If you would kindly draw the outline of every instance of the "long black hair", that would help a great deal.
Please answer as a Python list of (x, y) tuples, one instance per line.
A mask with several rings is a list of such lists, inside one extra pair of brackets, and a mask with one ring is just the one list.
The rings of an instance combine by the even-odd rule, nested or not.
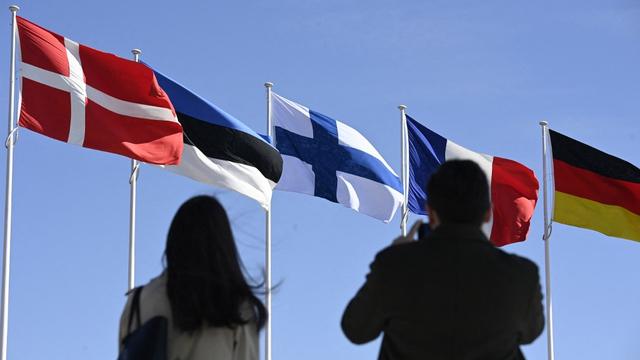
[[(252, 291), (258, 287), (247, 284), (226, 212), (216, 198), (202, 195), (191, 198), (180, 207), (173, 219), (168, 234), (165, 252), (167, 280), (167, 292), (174, 323), (181, 330), (187, 332), (195, 331), (202, 326), (232, 327), (256, 320), (259, 330), (264, 326), (267, 316), (265, 307)], [(242, 311), (249, 304), (253, 311), (253, 318), (248, 318)]]

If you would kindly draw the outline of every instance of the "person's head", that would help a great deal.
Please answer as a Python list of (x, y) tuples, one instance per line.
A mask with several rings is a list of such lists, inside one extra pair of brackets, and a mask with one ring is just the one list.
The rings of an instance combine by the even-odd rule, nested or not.
[(427, 186), (427, 211), (429, 215), (430, 222), (437, 226), (438, 224), (455, 223), (471, 224), (479, 226), (483, 223), (489, 221), (491, 214), (491, 208), (488, 181), (486, 175), (474, 161), (466, 160), (450, 160), (441, 165), (436, 172), (432, 174)]
[(259, 328), (263, 326), (267, 316), (265, 307), (255, 295), (244, 277), (243, 268), (235, 243), (227, 215), (221, 204), (213, 196), (196, 196), (185, 202), (179, 209), (173, 219), (168, 234), (165, 252), (167, 281), (167, 291), (174, 323), (183, 331), (194, 331), (203, 325), (220, 327), (225, 326), (230, 327), (246, 323), (248, 319), (240, 311), (250, 304)]

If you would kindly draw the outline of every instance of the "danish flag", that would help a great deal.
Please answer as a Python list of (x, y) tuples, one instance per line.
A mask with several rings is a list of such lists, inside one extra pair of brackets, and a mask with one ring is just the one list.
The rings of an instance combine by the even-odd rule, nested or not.
[(23, 18), (18, 17), (18, 26), (21, 55), (21, 104), (19, 125), (52, 138), (85, 147), (118, 154), (149, 163), (174, 165), (179, 163), (183, 147), (183, 133), (170, 100), (158, 84), (153, 71), (143, 64), (129, 60), (85, 46), (47, 30)]

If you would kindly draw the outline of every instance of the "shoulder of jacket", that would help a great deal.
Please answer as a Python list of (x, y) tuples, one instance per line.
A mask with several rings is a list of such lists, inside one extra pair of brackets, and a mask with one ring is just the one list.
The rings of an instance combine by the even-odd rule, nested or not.
[(136, 287), (135, 287), (126, 291), (124, 295), (127, 297), (131, 296), (136, 290), (140, 288), (140, 286)]
[(504, 258), (521, 272), (527, 275), (537, 277), (539, 272), (537, 264), (531, 260), (525, 257), (510, 253), (500, 249), (496, 249), (501, 252)]
[(419, 246), (419, 242), (413, 242), (394, 245), (390, 245), (385, 248), (376, 254), (375, 263), (386, 263), (405, 260), (409, 256), (413, 256), (415, 253), (416, 247)]

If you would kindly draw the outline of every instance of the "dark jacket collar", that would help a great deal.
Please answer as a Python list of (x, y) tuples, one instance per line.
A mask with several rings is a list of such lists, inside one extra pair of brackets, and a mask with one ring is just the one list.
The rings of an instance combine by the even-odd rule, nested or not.
[(421, 240), (432, 241), (437, 241), (447, 239), (452, 239), (470, 241), (483, 241), (488, 243), (489, 241), (485, 234), (483, 232), (481, 228), (475, 225), (462, 223), (448, 223), (446, 224), (441, 224), (434, 230), (424, 238), (419, 239)]

